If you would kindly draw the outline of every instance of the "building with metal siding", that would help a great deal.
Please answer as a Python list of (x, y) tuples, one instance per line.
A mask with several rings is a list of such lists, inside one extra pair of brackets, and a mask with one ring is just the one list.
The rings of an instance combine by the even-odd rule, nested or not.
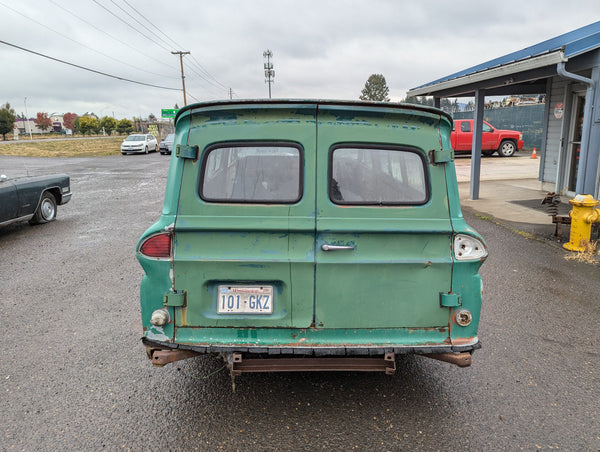
[[(503, 96), (523, 94), (546, 94), (546, 107), (544, 118), (539, 178), (545, 190), (560, 192), (570, 196), (581, 193), (591, 194), (598, 198), (600, 189), (600, 21), (526, 48), (450, 75), (410, 90), (407, 96), (433, 96), (438, 106), (441, 98), (464, 97), (474, 96), (476, 107), (474, 117), (478, 119), (473, 140), (473, 149), (481, 148), (481, 122), (485, 96)], [(471, 198), (478, 200), (480, 153), (474, 152), (472, 162)]]

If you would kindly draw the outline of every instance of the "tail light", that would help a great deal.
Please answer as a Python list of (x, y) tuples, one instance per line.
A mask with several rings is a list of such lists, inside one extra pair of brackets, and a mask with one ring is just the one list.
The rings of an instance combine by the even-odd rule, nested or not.
[(486, 258), (488, 254), (485, 244), (479, 239), (472, 236), (461, 234), (457, 234), (454, 239), (454, 255), (456, 260), (461, 261), (471, 261), (480, 260)]
[(152, 258), (170, 258), (172, 254), (172, 234), (168, 232), (152, 235), (144, 240), (139, 247), (140, 254)]

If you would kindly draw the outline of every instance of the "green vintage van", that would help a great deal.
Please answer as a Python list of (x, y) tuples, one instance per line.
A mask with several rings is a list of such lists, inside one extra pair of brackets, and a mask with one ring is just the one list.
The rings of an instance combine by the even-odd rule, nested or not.
[(472, 352), (480, 347), (477, 330), (481, 304), (482, 284), (478, 270), (488, 254), (485, 242), (462, 218), (450, 136), (453, 120), (439, 109), (403, 104), (310, 100), (202, 102), (179, 110), (162, 215), (140, 238), (136, 254), (145, 272), (141, 285), (142, 339), (155, 366), (206, 353), (223, 354), (234, 376), (242, 372), (317, 370), (376, 370), (393, 373), (397, 354), (418, 354), (464, 366), (470, 365)]

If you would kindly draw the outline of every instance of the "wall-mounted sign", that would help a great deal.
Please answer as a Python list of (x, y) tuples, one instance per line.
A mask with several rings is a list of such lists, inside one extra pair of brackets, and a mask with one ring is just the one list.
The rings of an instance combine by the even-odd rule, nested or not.
[(561, 119), (563, 116), (564, 111), (564, 107), (563, 103), (557, 103), (554, 109), (554, 117), (557, 119)]

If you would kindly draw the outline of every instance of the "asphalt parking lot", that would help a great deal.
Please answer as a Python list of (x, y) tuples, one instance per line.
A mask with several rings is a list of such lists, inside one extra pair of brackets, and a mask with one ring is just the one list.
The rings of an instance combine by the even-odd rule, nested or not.
[(0, 335), (2, 343), (0, 404), (2, 411), (0, 450), (176, 450), (554, 450), (600, 451), (600, 412), (597, 407), (600, 384), (600, 315), (598, 267), (564, 259), (565, 253), (558, 247), (527, 238), (467, 212), (465, 219), (487, 239), (491, 255), (481, 270), (484, 280), (484, 308), (479, 330), (484, 349), (475, 352), (473, 366), (463, 369), (417, 356), (400, 356), (396, 375), (334, 373), (250, 374), (236, 378), (235, 392), (229, 374), (218, 357), (203, 357), (153, 369), (141, 343), (138, 293), (142, 272), (133, 252), (139, 236), (160, 215), (169, 157), (152, 154), (95, 158), (45, 159), (0, 156), (0, 172), (8, 175), (66, 173), (72, 177), (72, 202), (58, 208), (57, 222), (33, 227), (24, 222), (0, 228), (0, 313), (5, 324)]

